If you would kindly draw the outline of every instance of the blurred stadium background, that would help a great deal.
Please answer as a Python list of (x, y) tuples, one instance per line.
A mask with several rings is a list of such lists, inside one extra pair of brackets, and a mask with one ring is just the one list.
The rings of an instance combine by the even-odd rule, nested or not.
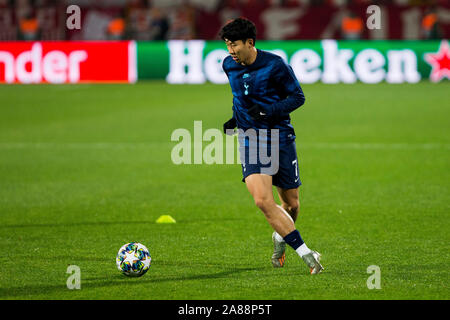
[[(171, 83), (202, 83), (209, 80), (214, 83), (226, 83), (227, 79), (220, 69), (221, 60), (228, 54), (218, 40), (218, 30), (230, 19), (241, 16), (251, 19), (257, 25), (259, 46), (263, 49), (273, 50), (285, 58), (293, 67), (301, 83), (312, 83), (320, 80), (327, 83), (364, 81), (372, 83), (381, 81), (396, 82), (417, 82), (425, 78), (437, 81), (448, 78), (448, 42), (439, 42), (450, 34), (450, 5), (448, 1), (436, 0), (432, 1), (406, 0), (384, 1), (354, 0), (212, 0), (208, 1), (188, 0), (147, 1), (141, 0), (116, 0), (104, 1), (0, 0), (0, 83), (128, 82), (147, 79), (165, 79)], [(376, 18), (379, 27), (370, 27), (371, 18)], [(322, 39), (351, 42), (334, 43)], [(376, 4), (377, 12), (367, 9)], [(115, 70), (110, 70), (111, 63), (116, 65)], [(181, 68), (185, 68), (187, 74), (183, 76)], [(352, 75), (346, 65), (357, 74)]]
[[(450, 3), (445, 0), (299, 0), (96, 0), (0, 0), (0, 40), (4, 41), (21, 39), (32, 40), (92, 40), (123, 39), (146, 40), (196, 39), (215, 40), (220, 27), (228, 20), (240, 16), (244, 16), (254, 21), (259, 31), (258, 38), (268, 40), (317, 39), (329, 38), (394, 39), (427, 39), (445, 38), (449, 36), (450, 28)], [(65, 9), (70, 5), (78, 5), (82, 10), (82, 30), (67, 30)], [(373, 4), (380, 6), (383, 28), (376, 30), (369, 30), (363, 26), (367, 16), (366, 8)]]

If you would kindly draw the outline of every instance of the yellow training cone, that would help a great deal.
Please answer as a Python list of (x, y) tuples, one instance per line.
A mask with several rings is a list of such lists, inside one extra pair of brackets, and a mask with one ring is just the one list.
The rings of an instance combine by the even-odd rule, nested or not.
[(169, 215), (163, 215), (159, 217), (156, 221), (156, 223), (176, 223), (175, 219)]

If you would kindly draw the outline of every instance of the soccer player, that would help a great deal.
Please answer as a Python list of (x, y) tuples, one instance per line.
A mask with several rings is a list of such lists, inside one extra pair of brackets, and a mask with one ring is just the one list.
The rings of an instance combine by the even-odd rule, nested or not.
[[(320, 254), (307, 247), (295, 225), (299, 209), (299, 188), (300, 184), (294, 130), (290, 122), (290, 113), (302, 105), (306, 99), (291, 67), (282, 58), (272, 53), (255, 48), (256, 27), (250, 20), (239, 18), (226, 24), (220, 32), (220, 37), (225, 41), (229, 54), (223, 61), (223, 69), (229, 80), (233, 96), (233, 117), (223, 125), (225, 134), (233, 134), (238, 127), (243, 179), (256, 204), (274, 230), (272, 237), (274, 252), (271, 259), (273, 267), (283, 267), (285, 262), (285, 251), (286, 243), (296, 251), (310, 269), (310, 274), (319, 274), (323, 269), (320, 260)], [(274, 201), (272, 185), (276, 186), (281, 203), (281, 207)], [(270, 156), (271, 164), (261, 160), (262, 150)], [(252, 135), (251, 132), (260, 132)], [(267, 133), (262, 135), (262, 131)]]

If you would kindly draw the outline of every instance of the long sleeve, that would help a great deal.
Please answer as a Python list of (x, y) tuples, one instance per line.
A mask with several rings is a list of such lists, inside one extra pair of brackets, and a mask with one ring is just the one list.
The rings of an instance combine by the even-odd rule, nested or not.
[(291, 67), (284, 62), (281, 58), (280, 61), (273, 70), (274, 74), (274, 78), (276, 82), (279, 86), (281, 95), (285, 98), (273, 104), (272, 104), (270, 112), (271, 116), (280, 117), (284, 117), (304, 104), (305, 98), (303, 91)]

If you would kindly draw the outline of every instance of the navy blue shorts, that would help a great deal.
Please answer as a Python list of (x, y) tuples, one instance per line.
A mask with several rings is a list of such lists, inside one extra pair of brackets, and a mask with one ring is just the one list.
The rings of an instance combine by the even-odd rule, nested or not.
[[(283, 189), (290, 189), (297, 188), (302, 184), (299, 175), (299, 168), (295, 140), (290, 143), (281, 145), (278, 151), (278, 160), (275, 153), (273, 157), (272, 154), (278, 150), (270, 148), (264, 148), (262, 153), (259, 146), (250, 150), (249, 146), (240, 146), (241, 160), (243, 178), (242, 180), (244, 183), (246, 177), (252, 174), (267, 174), (272, 176), (272, 184)], [(245, 150), (245, 154), (241, 153)]]

